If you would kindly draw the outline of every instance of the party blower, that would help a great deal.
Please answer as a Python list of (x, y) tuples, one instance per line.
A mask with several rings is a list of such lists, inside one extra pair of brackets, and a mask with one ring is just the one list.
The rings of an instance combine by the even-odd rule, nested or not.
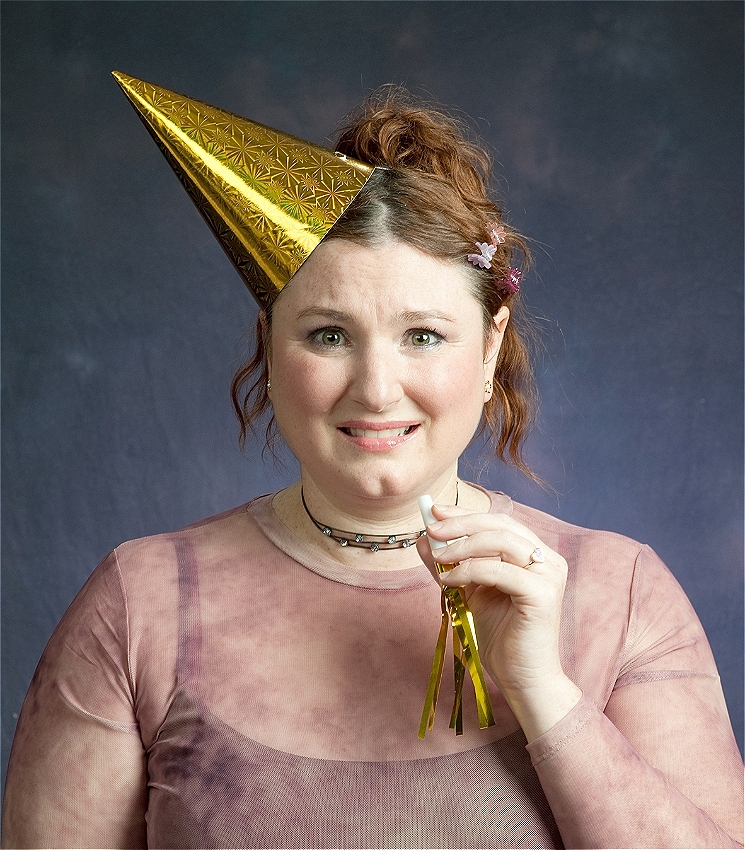
[[(472, 614), (468, 608), (463, 587), (443, 587), (441, 594), (442, 618), (419, 730), (419, 737), (424, 738), (428, 730), (432, 729), (442, 676), (446, 649), (448, 626), (452, 623), (452, 641), (453, 645), (455, 693), (449, 728), (454, 728), (457, 735), (463, 733), (462, 710), (462, 691), (466, 668), (470, 675), (474, 688), (480, 729), (494, 725), (493, 712), (479, 655), (475, 629)], [(426, 527), (437, 521), (432, 513), (433, 501), (430, 495), (423, 495), (417, 500)], [(437, 552), (446, 547), (446, 543), (432, 539), (428, 534), (428, 539), (438, 573), (443, 574), (451, 569), (452, 565), (440, 563), (437, 559)]]

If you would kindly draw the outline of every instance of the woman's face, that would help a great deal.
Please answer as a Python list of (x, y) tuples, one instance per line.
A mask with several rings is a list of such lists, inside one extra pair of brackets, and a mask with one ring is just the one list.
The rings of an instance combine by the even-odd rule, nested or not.
[(270, 348), (271, 399), (280, 431), (300, 463), (304, 482), (310, 479), (329, 501), (343, 508), (363, 504), (367, 500), (411, 498), (444, 487), (455, 472), (458, 459), (477, 428), (486, 398), (484, 380), (491, 379), (509, 312), (504, 307), (496, 319), (496, 329), (485, 345), (481, 307), (471, 292), (466, 271), (395, 241), (374, 249), (339, 239), (321, 243), (274, 304)]

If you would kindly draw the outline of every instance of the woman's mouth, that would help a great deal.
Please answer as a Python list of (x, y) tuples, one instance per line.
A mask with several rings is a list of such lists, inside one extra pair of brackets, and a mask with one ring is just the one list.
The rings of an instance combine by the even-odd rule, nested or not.
[(418, 425), (410, 425), (405, 427), (394, 429), (375, 430), (356, 428), (340, 428), (343, 432), (353, 437), (360, 437), (382, 439), (404, 436), (412, 432)]
[(343, 426), (339, 427), (339, 431), (344, 435), (348, 441), (364, 451), (373, 452), (389, 452), (411, 439), (419, 427), (419, 423), (403, 424), (397, 427), (378, 428)]

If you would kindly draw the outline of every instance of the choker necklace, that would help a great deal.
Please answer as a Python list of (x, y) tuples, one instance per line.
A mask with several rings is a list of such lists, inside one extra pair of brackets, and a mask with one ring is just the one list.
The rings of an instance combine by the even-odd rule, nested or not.
[[(326, 536), (336, 541), (343, 547), (350, 547), (363, 548), (375, 552), (381, 550), (386, 550), (410, 547), (415, 541), (426, 534), (426, 528), (408, 533), (392, 535), (383, 535), (363, 534), (344, 530), (336, 529), (319, 522), (310, 512), (304, 497), (304, 492), (301, 486), (301, 499), (304, 510), (316, 528)], [(458, 506), (458, 482), (456, 482), (456, 494), (455, 505)]]

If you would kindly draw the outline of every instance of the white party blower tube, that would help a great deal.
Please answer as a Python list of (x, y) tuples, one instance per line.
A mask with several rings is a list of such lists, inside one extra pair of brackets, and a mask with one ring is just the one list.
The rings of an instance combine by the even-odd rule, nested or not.
[[(437, 521), (432, 513), (432, 508), (434, 504), (433, 500), (430, 495), (424, 495), (418, 498), (418, 505), (426, 527)], [(438, 550), (446, 548), (448, 542), (435, 540), (427, 535), (430, 547), (433, 554)]]

